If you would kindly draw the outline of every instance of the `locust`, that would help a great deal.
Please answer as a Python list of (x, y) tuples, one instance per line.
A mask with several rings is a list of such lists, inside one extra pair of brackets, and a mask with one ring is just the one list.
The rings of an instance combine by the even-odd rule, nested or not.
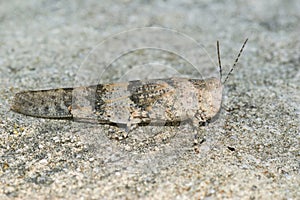
[(222, 70), (219, 46), (219, 41), (217, 41), (217, 50), (220, 78), (195, 79), (175, 77), (162, 79), (136, 80), (127, 82), (117, 83), (100, 84), (80, 87), (52, 89), (46, 90), (23, 91), (15, 94), (11, 106), (11, 110), (26, 115), (36, 117), (54, 119), (65, 119), (86, 122), (104, 124), (116, 124), (122, 126), (127, 133), (140, 124), (159, 124), (161, 125), (185, 121), (191, 121), (194, 128), (201, 124), (206, 123), (213, 119), (221, 109), (222, 101), (223, 87), (235, 67), (248, 40), (246, 38), (231, 68), (224, 81), (222, 81)]

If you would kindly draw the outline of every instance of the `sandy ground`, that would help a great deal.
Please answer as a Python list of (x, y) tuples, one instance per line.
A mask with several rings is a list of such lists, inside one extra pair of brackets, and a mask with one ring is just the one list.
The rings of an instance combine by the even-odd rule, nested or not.
[[(130, 1), (56, 1), (0, 1), (0, 4), (0, 168), (0, 199), (207, 199), (299, 199), (300, 195), (300, 133), (300, 13), (300, 5), (298, 0), (279, 1), (239, 1), (223, 2), (211, 0), (201, 1)], [(71, 121), (42, 119), (25, 116), (10, 111), (10, 101), (15, 93), (23, 90), (68, 87), (88, 84), (97, 81), (105, 82), (141, 78), (154, 78), (178, 75), (193, 77), (205, 76), (210, 73), (218, 75), (217, 68), (203, 50), (203, 46), (216, 64), (217, 60), (215, 45), (218, 39), (221, 44), (221, 53), (224, 75), (228, 72), (243, 42), (248, 36), (249, 40), (237, 68), (226, 84), (221, 112), (215, 121), (198, 129), (199, 140), (205, 139), (195, 147), (191, 125), (183, 124), (178, 127), (167, 127), (145, 126), (132, 131), (127, 139), (120, 141), (109, 139), (107, 125), (90, 124)], [(140, 31), (114, 38), (109, 36), (134, 28), (151, 26), (170, 28), (187, 35), (202, 47), (188, 46), (190, 40), (185, 37), (179, 37), (173, 32), (160, 30), (158, 36), (150, 32), (139, 35)], [(123, 54), (123, 50), (152, 45), (162, 50), (152, 49)], [(196, 61), (195, 69), (186, 61)], [(98, 43), (110, 37), (102, 46)], [(93, 55), (88, 53), (98, 45)], [(170, 48), (172, 53), (163, 50)], [(110, 68), (104, 68), (110, 62)]]

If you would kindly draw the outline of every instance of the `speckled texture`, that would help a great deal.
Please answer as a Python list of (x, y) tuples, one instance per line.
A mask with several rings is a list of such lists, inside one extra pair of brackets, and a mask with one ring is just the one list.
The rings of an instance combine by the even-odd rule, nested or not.
[[(224, 2), (209, 0), (198, 3), (194, 1), (153, 1), (145, 2), (128, 0), (124, 1), (56, 1), (14, 0), (0, 3), (0, 141), (0, 199), (101, 199), (137, 199), (296, 199), (300, 197), (300, 150), (299, 145), (300, 133), (300, 41), (299, 37), (300, 27), (299, 1), (240, 1)], [(125, 141), (110, 140), (107, 136), (108, 126), (57, 120), (38, 119), (14, 113), (9, 110), (10, 101), (14, 94), (22, 90), (45, 89), (78, 85), (77, 79), (81, 73), (81, 64), (92, 48), (108, 36), (132, 28), (145, 26), (157, 26), (173, 28), (190, 36), (205, 46), (206, 50), (216, 63), (215, 41), (220, 40), (222, 61), (225, 75), (234, 60), (242, 42), (249, 36), (249, 41), (237, 68), (224, 87), (223, 107), (217, 120), (199, 129), (199, 138), (206, 138), (198, 144), (198, 153), (194, 151), (194, 136), (190, 124), (182, 124), (177, 127), (144, 126), (133, 131)], [(129, 55), (117, 60), (112, 65), (117, 67), (103, 75), (103, 81), (118, 80), (124, 78), (132, 65), (142, 58), (150, 60), (158, 58), (156, 53), (146, 51), (135, 56)], [(160, 60), (169, 65), (177, 63), (177, 72), (193, 76), (195, 72), (185, 65), (183, 60), (173, 55), (158, 53)], [(162, 70), (158, 67), (150, 73), (141, 72), (134, 75), (143, 78), (147, 75), (152, 78), (173, 75), (174, 71)], [(101, 56), (106, 57), (119, 46), (111, 46)], [(209, 71), (216, 66), (207, 63), (200, 68)], [(135, 42), (138, 38), (130, 38), (128, 42)]]

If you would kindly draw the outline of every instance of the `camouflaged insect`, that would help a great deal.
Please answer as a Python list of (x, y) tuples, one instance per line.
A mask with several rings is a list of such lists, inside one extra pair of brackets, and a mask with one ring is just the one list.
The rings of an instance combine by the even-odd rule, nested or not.
[(236, 59), (234, 64), (223, 83), (221, 82), (222, 72), (219, 50), (219, 43), (217, 43), (217, 49), (220, 71), (220, 78), (199, 79), (177, 78), (157, 79), (141, 81), (141, 80), (119, 83), (101, 84), (84, 87), (66, 88), (20, 92), (15, 95), (11, 108), (14, 111), (27, 115), (37, 117), (59, 119), (74, 119), (78, 121), (97, 123), (118, 124), (124, 124), (127, 132), (134, 126), (142, 123), (151, 124), (163, 124), (191, 120), (195, 128), (201, 123), (206, 122), (214, 117), (220, 109), (222, 101), (222, 95), (223, 85), (234, 68), (247, 41), (246, 39)]

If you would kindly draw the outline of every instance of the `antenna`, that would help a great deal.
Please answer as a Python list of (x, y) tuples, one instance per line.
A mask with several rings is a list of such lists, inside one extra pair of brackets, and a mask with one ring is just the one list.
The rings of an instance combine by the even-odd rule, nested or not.
[(243, 44), (235, 61), (231, 69), (227, 75), (227, 76), (224, 81), (223, 84), (227, 81), (229, 76), (232, 72), (235, 67), (242, 52), (248, 40), (248, 37)]
[(221, 63), (220, 54), (219, 45), (219, 41), (217, 41), (217, 51), (218, 59), (219, 67), (220, 79), (220, 83), (222, 79), (222, 70)]

